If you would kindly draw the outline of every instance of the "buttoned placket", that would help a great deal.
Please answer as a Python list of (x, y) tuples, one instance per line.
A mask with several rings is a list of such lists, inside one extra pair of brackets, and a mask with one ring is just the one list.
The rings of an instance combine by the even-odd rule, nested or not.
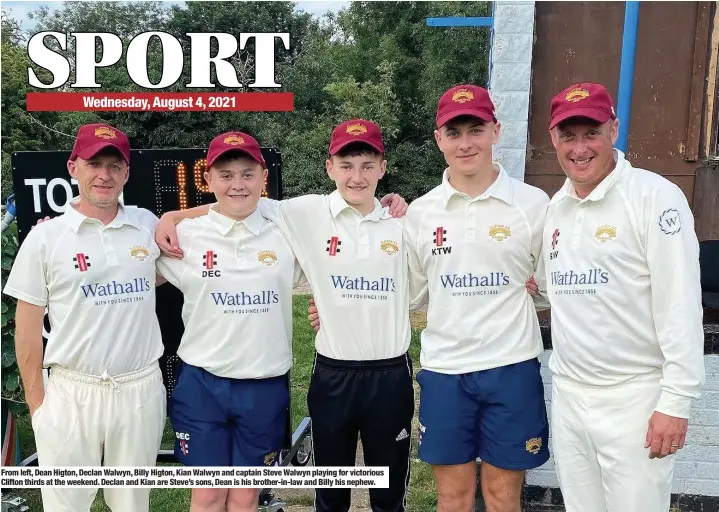
[(235, 251), (238, 268), (245, 268), (247, 265), (247, 245), (250, 236), (253, 236), (246, 227), (241, 223), (236, 223), (228, 235), (229, 237), (233, 230), (239, 230), (241, 234), (239, 237), (236, 237), (235, 246)]
[(365, 218), (356, 218), (357, 224), (357, 233), (358, 253), (358, 257), (364, 259), (369, 258), (370, 253), (369, 248), (369, 237), (368, 233), (367, 222), (372, 222), (371, 219)]
[(576, 206), (572, 236), (571, 247), (574, 248), (579, 247), (581, 240), (583, 226), (587, 203), (585, 202), (578, 202)]
[(465, 239), (472, 241), (476, 240), (476, 232), (475, 215), (479, 200), (470, 201), (472, 200), (466, 202), (465, 211)]
[(471, 241), (476, 240), (476, 214), (480, 204), (480, 202), (488, 198), (488, 194), (485, 193), (473, 199), (466, 195), (462, 194), (462, 197), (465, 202), (465, 239)]
[(101, 221), (97, 220), (92, 220), (93, 224), (100, 230), (100, 234), (106, 258), (106, 265), (115, 266), (119, 265), (116, 251), (111, 239), (110, 232), (111, 229), (115, 229), (115, 227), (112, 223), (108, 225), (103, 225)]

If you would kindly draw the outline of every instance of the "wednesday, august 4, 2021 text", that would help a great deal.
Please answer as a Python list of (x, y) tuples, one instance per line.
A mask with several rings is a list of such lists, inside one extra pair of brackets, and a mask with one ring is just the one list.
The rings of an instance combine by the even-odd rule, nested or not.
[(285, 467), (196, 467), (192, 468), (182, 467), (54, 467), (46, 468), (36, 467), (28, 468), (4, 467), (0, 470), (0, 484), (3, 488), (80, 487), (138, 487), (161, 488), (205, 488), (209, 487), (260, 488), (389, 488), (389, 472), (387, 467), (317, 467), (307, 468)]

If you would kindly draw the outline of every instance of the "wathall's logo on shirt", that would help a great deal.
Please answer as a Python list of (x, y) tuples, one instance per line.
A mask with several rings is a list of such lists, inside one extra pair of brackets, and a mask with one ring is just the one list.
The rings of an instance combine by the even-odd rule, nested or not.
[(83, 253), (77, 253), (72, 259), (74, 264), (74, 268), (82, 272), (87, 271), (90, 266), (89, 257)]
[(554, 292), (555, 295), (594, 295), (598, 293), (598, 287), (609, 282), (609, 273), (601, 268), (594, 268), (580, 273), (573, 270), (551, 272), (550, 276), (552, 285), (557, 288)]
[(395, 292), (395, 282), (394, 278), (389, 278), (385, 277), (374, 280), (369, 280), (362, 277), (354, 277), (339, 275), (331, 275), (330, 277), (334, 287), (336, 289), (359, 291), (391, 292)]
[(440, 277), (443, 288), (460, 288), (483, 287), (496, 287), (509, 285), (510, 281), (510, 277), (502, 272), (492, 272), (487, 275), (476, 275), (470, 272), (465, 274), (449, 274), (441, 275)]
[(279, 294), (271, 289), (254, 294), (248, 294), (244, 292), (235, 293), (221, 292), (211, 292), (210, 295), (216, 306), (235, 306), (264, 305), (275, 304), (279, 302)]
[(451, 253), (451, 246), (447, 246), (443, 245), (447, 242), (447, 230), (440, 226), (440, 227), (435, 228), (433, 235), (433, 242), (436, 247), (432, 249), (432, 255), (449, 254)]
[(334, 256), (340, 252), (340, 248), (341, 242), (337, 236), (332, 236), (327, 242), (326, 252), (328, 252), (329, 256)]
[(213, 250), (208, 250), (203, 254), (202, 259), (202, 265), (206, 268), (202, 272), (202, 277), (220, 277), (221, 273), (220, 269), (214, 269), (217, 265), (217, 256)]
[(605, 284), (609, 282), (609, 273), (601, 268), (596, 268), (582, 272), (575, 272), (574, 270), (564, 271), (566, 272), (556, 271), (551, 273), (551, 283), (555, 286), (567, 286), (588, 285)]
[(145, 278), (136, 278), (127, 282), (119, 282), (115, 280), (104, 284), (98, 283), (93, 283), (80, 286), (86, 298), (90, 298), (112, 296), (131, 294), (137, 294), (151, 291), (152, 287), (150, 281)]

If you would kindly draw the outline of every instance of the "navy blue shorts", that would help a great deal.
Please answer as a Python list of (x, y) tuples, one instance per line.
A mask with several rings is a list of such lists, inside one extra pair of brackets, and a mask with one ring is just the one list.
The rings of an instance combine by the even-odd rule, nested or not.
[(420, 423), (419, 458), (429, 464), (442, 465), (463, 464), (474, 460), (478, 457), (496, 467), (511, 470), (523, 470), (539, 467), (548, 460), (548, 426), (543, 384), (540, 373), (540, 363), (535, 359), (492, 369), (457, 375), (442, 374), (422, 369), (416, 377), (421, 389), (419, 419)]
[(175, 434), (175, 458), (187, 466), (253, 466), (274, 465), (285, 438), (286, 433), (289, 402), (289, 389), (286, 375), (263, 379), (233, 379), (215, 376), (203, 369), (180, 361), (178, 365), (178, 379), (170, 401), (170, 417)]

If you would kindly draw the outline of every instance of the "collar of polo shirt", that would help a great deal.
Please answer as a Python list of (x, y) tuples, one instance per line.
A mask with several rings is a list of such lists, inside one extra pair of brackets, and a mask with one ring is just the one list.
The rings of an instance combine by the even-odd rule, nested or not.
[[(335, 219), (342, 212), (348, 209), (361, 215), (355, 208), (348, 204), (337, 190), (336, 190), (329, 195), (329, 203), (331, 214)], [(391, 217), (387, 208), (383, 208), (378, 199), (374, 198), (374, 209), (366, 218), (372, 221), (377, 221)]]
[(549, 204), (555, 204), (564, 199), (569, 197), (576, 200), (580, 203), (587, 201), (599, 201), (603, 199), (606, 194), (626, 171), (628, 166), (623, 152), (615, 148), (614, 151), (614, 160), (616, 163), (614, 170), (600, 182), (590, 194), (586, 198), (582, 199), (578, 197), (570, 179), (567, 178), (563, 186), (551, 200)]
[[(84, 221), (91, 221), (102, 222), (97, 219), (86, 216), (73, 207), (80, 201), (80, 197), (76, 196), (69, 201), (64, 213), (67, 217), (71, 228), (76, 234), (79, 230)], [(121, 201), (118, 205), (118, 212), (115, 218), (104, 227), (109, 228), (117, 228), (124, 225), (129, 225), (140, 230), (140, 226), (128, 216), (124, 206)]]
[(250, 232), (256, 236), (260, 235), (264, 222), (264, 218), (261, 214), (258, 207), (247, 217), (241, 221), (236, 220), (219, 213), (216, 209), (218, 204), (214, 203), (208, 211), (208, 219), (221, 235), (226, 236), (236, 225), (243, 224)]
[(442, 191), (445, 209), (448, 206), (449, 202), (453, 197), (458, 196), (462, 197), (470, 201), (484, 200), (490, 197), (494, 197), (501, 200), (509, 205), (513, 205), (513, 197), (511, 185), (511, 180), (501, 164), (493, 161), (493, 170), (497, 172), (498, 176), (483, 194), (473, 199), (466, 194), (455, 189), (449, 182), (449, 168), (444, 170), (442, 182)]

